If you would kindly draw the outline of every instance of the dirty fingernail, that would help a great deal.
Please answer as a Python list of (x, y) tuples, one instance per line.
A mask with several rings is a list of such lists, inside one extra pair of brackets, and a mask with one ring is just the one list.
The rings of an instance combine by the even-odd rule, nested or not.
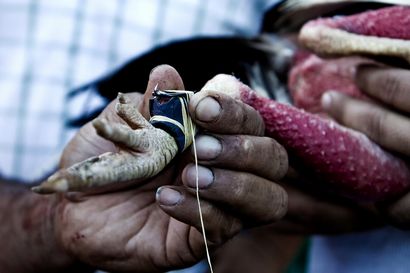
[(177, 204), (181, 199), (181, 194), (177, 191), (173, 189), (165, 187), (161, 187), (157, 190), (156, 195), (156, 200), (162, 205), (169, 206), (173, 206)]
[[(207, 168), (202, 166), (198, 166), (198, 187), (202, 189), (208, 187), (212, 184), (214, 180), (214, 176), (212, 171), (211, 170)], [(196, 170), (195, 165), (192, 165), (187, 169), (186, 176), (187, 181), (186, 182), (189, 187), (196, 188)]]
[[(196, 137), (196, 147), (198, 159), (205, 160), (215, 159), (221, 152), (222, 148), (221, 142), (217, 139), (211, 136), (207, 135), (201, 135)], [(192, 153), (194, 152), (193, 147), (192, 145)]]
[(198, 104), (195, 110), (196, 117), (198, 120), (207, 122), (212, 121), (217, 119), (220, 113), (221, 109), (221, 107), (219, 103), (213, 98), (208, 96), (208, 97), (203, 98)]

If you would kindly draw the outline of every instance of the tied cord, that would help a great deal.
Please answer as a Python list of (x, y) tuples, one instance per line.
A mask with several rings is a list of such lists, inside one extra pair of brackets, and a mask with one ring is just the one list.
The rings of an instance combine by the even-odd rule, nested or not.
[(186, 148), (190, 146), (194, 137), (191, 133), (191, 131), (196, 131), (196, 127), (189, 116), (188, 105), (190, 97), (195, 93), (191, 91), (169, 90), (161, 90), (155, 89), (153, 93), (154, 98), (150, 100), (150, 111), (151, 115), (150, 122), (155, 127), (165, 130), (172, 136), (173, 136), (178, 146), (179, 152), (183, 152)]

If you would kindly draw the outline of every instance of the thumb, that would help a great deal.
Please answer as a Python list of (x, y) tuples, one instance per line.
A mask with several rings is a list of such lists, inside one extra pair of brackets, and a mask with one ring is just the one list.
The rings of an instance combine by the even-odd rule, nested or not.
[(176, 69), (169, 65), (159, 65), (151, 70), (146, 90), (144, 96), (144, 98), (140, 111), (146, 119), (149, 119), (149, 100), (152, 96), (152, 92), (154, 91), (155, 87), (162, 90), (183, 90), (184, 86), (183, 82), (179, 74)]

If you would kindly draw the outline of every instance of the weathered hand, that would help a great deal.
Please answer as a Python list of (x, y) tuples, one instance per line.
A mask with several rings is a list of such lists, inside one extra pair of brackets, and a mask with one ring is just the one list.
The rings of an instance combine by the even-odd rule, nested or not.
[[(323, 107), (336, 119), (347, 126), (363, 132), (376, 142), (382, 146), (405, 157), (410, 157), (410, 71), (402, 69), (393, 68), (362, 67), (359, 71), (357, 81), (362, 90), (377, 101), (378, 103), (373, 103), (356, 100), (336, 92), (330, 92), (325, 94), (322, 98)], [(381, 205), (381, 211), (386, 214), (393, 224), (406, 229), (410, 228), (410, 192), (398, 200), (390, 203)]]
[[(58, 204), (55, 215), (55, 232), (60, 245), (73, 257), (95, 267), (117, 272), (162, 272), (168, 269), (189, 266), (204, 256), (204, 245), (200, 231), (199, 214), (194, 193), (195, 173), (192, 165), (184, 165), (189, 159), (189, 151), (185, 156), (179, 157), (159, 175), (148, 181), (136, 183), (126, 190), (81, 196), (77, 200), (64, 198)], [(244, 225), (255, 225), (259, 223), (270, 223), (285, 215), (287, 204), (286, 194), (282, 188), (269, 180), (282, 176), (287, 170), (287, 157), (283, 149), (275, 142), (260, 136), (263, 132), (263, 123), (256, 111), (228, 97), (208, 93), (217, 100), (221, 106), (218, 118), (205, 121), (213, 111), (211, 98), (205, 96), (206, 92), (201, 92), (191, 100), (190, 109), (195, 120), (207, 133), (216, 137), (217, 141), (204, 136), (198, 138), (198, 155), (203, 166), (198, 168), (202, 210), (208, 239), (211, 246), (217, 246), (238, 233)], [(118, 151), (122, 147), (117, 147), (98, 136), (90, 125), (86, 125), (69, 144), (62, 158), (61, 166), (66, 167), (85, 158), (109, 151)], [(168, 66), (160, 66), (151, 73), (146, 95), (150, 94), (156, 84), (162, 89), (183, 89), (182, 81), (176, 71)], [(108, 121), (124, 123), (114, 113), (111, 105), (102, 114)], [(142, 113), (147, 114), (146, 100), (142, 100), (141, 96), (133, 95), (136, 100), (140, 98), (139, 106)], [(255, 158), (260, 158), (261, 151), (268, 151), (269, 156), (259, 164), (255, 164)], [(218, 145), (208, 147), (210, 142)]]

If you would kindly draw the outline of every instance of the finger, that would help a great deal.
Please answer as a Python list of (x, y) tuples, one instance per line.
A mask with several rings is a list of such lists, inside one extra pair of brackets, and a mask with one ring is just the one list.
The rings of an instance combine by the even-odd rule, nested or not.
[(365, 66), (363, 67), (359, 67), (357, 77), (357, 82), (360, 88), (369, 95), (378, 99), (389, 105), (393, 106), (398, 109), (406, 112), (410, 112), (410, 71), (408, 70), (396, 68), (381, 68)]
[(410, 155), (410, 119), (382, 108), (371, 103), (357, 100), (337, 92), (326, 92), (322, 98), (322, 105), (325, 110), (338, 121), (347, 126), (362, 132), (366, 134), (370, 138), (382, 146), (405, 155)]
[(190, 113), (195, 123), (205, 129), (215, 133), (226, 134), (245, 134), (262, 136), (264, 133), (264, 123), (262, 118), (256, 110), (240, 101), (236, 100), (225, 94), (218, 92), (205, 90), (197, 93), (192, 97), (189, 106)]
[(260, 137), (245, 135), (201, 135), (196, 137), (196, 146), (198, 158), (203, 165), (239, 170), (252, 173), (270, 180), (277, 180), (281, 178), (286, 174), (288, 167), (288, 158), (285, 149), (273, 139), (266, 137)]
[(140, 131), (134, 131), (130, 128), (125, 125), (116, 123), (110, 124), (107, 120), (100, 118), (96, 118), (92, 123), (98, 134), (106, 139), (116, 143), (116, 144), (121, 145), (136, 151), (145, 152), (150, 145), (149, 139), (144, 136), (144, 132)]
[(125, 95), (121, 93), (118, 93), (118, 98), (117, 96), (118, 102), (115, 106), (116, 113), (133, 129), (136, 129), (147, 128), (151, 127), (150, 123), (141, 115), (136, 104), (131, 103), (131, 100)]
[[(187, 190), (182, 187), (171, 186), (164, 186), (157, 189), (156, 199), (160, 206), (166, 213), (180, 221), (195, 227), (198, 231), (202, 232), (198, 207), (198, 204), (195, 196), (187, 192)], [(219, 245), (239, 232), (242, 228), (242, 224), (240, 220), (214, 206), (209, 202), (205, 200), (201, 200), (201, 208), (204, 225), (208, 241), (215, 245)]]
[(385, 217), (387, 218), (390, 223), (399, 228), (406, 230), (410, 230), (410, 193), (408, 193), (402, 197), (398, 200), (391, 203), (380, 204), (380, 210)]
[(149, 119), (149, 100), (152, 96), (152, 92), (154, 91), (155, 87), (162, 90), (183, 90), (184, 86), (183, 82), (179, 74), (176, 69), (171, 66), (167, 65), (159, 65), (151, 70), (146, 90), (144, 95), (144, 99), (140, 109), (143, 116), (147, 119)]
[[(198, 183), (201, 198), (222, 204), (230, 209), (248, 221), (251, 220), (252, 223), (269, 223), (277, 220), (283, 217), (287, 209), (287, 194), (280, 186), (267, 180), (249, 173), (213, 168), (207, 168), (203, 166), (198, 166)], [(182, 177), (183, 184), (193, 191), (196, 187), (196, 169), (194, 165), (190, 164), (183, 170)]]

